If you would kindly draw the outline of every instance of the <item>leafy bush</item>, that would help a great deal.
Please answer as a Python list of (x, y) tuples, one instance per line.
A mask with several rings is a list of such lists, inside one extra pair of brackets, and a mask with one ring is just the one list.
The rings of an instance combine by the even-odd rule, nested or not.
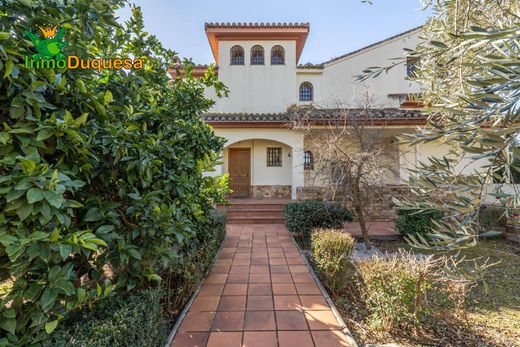
[(163, 286), (164, 292), (165, 309), (167, 316), (172, 321), (185, 304), (197, 286), (201, 283), (213, 261), (221, 244), (225, 237), (226, 231), (226, 215), (225, 211), (215, 209), (210, 211), (208, 223), (197, 235), (197, 239), (190, 243), (188, 248), (181, 249), (183, 256), (179, 258), (178, 262), (174, 264), (164, 271), (161, 276), (164, 280)]
[(352, 213), (340, 204), (330, 202), (308, 201), (303, 201), (286, 204), (284, 212), (285, 216), (285, 227), (291, 232), (300, 233), (304, 234), (304, 238), (308, 238), (312, 230), (316, 228), (342, 228), (345, 221), (352, 221)]
[(487, 230), (490, 227), (496, 226), (499, 227), (505, 227), (507, 222), (507, 218), (504, 214), (505, 210), (503, 207), (495, 206), (483, 206), (480, 210), (479, 220), (483, 230)]
[(397, 229), (401, 235), (416, 234), (424, 235), (430, 232), (431, 229), (434, 225), (432, 220), (440, 220), (443, 216), (442, 212), (435, 210), (403, 209), (397, 209), (398, 215), (398, 220), (396, 224)]
[(451, 258), (444, 257), (434, 258), (434, 256), (416, 255), (407, 252), (401, 251), (383, 256), (377, 256), (355, 263), (355, 270), (353, 278), (348, 282), (352, 289), (350, 293), (357, 295), (355, 299), (362, 308), (369, 324), (374, 328), (380, 329), (388, 332), (393, 329), (413, 327), (417, 329), (426, 319), (435, 317), (439, 318), (445, 314), (447, 307), (462, 308), (466, 302), (468, 289), (472, 282), (456, 269), (459, 264)]
[(317, 229), (312, 232), (312, 258), (318, 273), (320, 277), (333, 294), (337, 294), (346, 284), (346, 275), (351, 267), (349, 260), (349, 256), (351, 255), (355, 242), (351, 235), (346, 233), (342, 230), (326, 229)]
[[(208, 212), (226, 190), (226, 178), (205, 177), (201, 173), (214, 167), (224, 143), (200, 117), (214, 102), (204, 97), (205, 88), (214, 86), (218, 96), (226, 92), (210, 67), (201, 79), (191, 77), (192, 64), (185, 60), (183, 77), (172, 82), (166, 73), (175, 53), (162, 47), (156, 37), (148, 35), (144, 29), (140, 9), (134, 9), (132, 18), (122, 27), (115, 20), (115, 11), (126, 3), (122, 0), (91, 1), (71, 0), (64, 6), (50, 0), (16, 1), (16, 6), (9, 6), (8, 16), (0, 16), (0, 68), (2, 96), (0, 100), (0, 236), (0, 283), (9, 278), (14, 280), (12, 289), (2, 300), (0, 308), (0, 344), (32, 345), (44, 340), (67, 313), (105, 297), (112, 291), (124, 292), (159, 285), (161, 268), (170, 267), (186, 254), (179, 249), (194, 249), (200, 245), (198, 232), (205, 232)], [(99, 73), (94, 69), (28, 69), (24, 67), (24, 58), (35, 53), (33, 45), (25, 39), (24, 32), (49, 23), (59, 25), (66, 30), (66, 54), (84, 58), (132, 56), (145, 58), (145, 69), (104, 70)]]
[(162, 313), (161, 293), (157, 291), (146, 291), (128, 296), (113, 296), (100, 301), (91, 308), (86, 307), (74, 313), (59, 326), (49, 340), (45, 341), (44, 346), (69, 347), (77, 346), (102, 347), (110, 346), (117, 347), (163, 346), (166, 335), (166, 328)]

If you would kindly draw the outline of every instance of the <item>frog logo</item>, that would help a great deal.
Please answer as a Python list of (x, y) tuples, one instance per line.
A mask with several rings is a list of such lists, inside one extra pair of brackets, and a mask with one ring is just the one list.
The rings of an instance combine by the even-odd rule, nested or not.
[(65, 32), (64, 28), (60, 29), (56, 35), (57, 26), (45, 28), (37, 25), (37, 26), (43, 34), (44, 39), (41, 38), (29, 31), (24, 32), (28, 39), (30, 39), (38, 53), (32, 55), (32, 59), (47, 59), (66, 60), (66, 55), (62, 51), (63, 48), (69, 45), (69, 43), (62, 40)]

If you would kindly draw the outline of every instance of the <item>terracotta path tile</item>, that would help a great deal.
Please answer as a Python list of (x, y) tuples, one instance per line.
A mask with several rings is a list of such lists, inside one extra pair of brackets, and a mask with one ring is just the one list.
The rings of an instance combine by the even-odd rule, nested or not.
[(276, 325), (274, 311), (246, 311), (245, 317), (244, 330), (252, 330), (256, 331), (267, 330), (276, 330)]
[(310, 330), (335, 330), (340, 328), (335, 317), (331, 310), (325, 311), (305, 311), (305, 316), (309, 325)]
[(207, 277), (184, 319), (170, 347), (330, 347), (349, 347), (348, 341), (340, 330), (336, 319), (298, 251), (292, 242), (289, 234), (282, 225), (268, 224), (264, 225), (227, 225), (227, 238), (208, 277)]
[(321, 291), (320, 291), (318, 286), (314, 283), (295, 283), (295, 284), (298, 294), (302, 295), (306, 295), (321, 294)]
[(303, 312), (295, 311), (276, 311), (276, 321), (278, 330), (307, 330), (308, 328), (306, 320)]
[(219, 304), (219, 302), (221, 298), (220, 296), (198, 296), (194, 301), (190, 308), (190, 311), (196, 312), (211, 311), (216, 311)]
[(293, 283), (293, 279), (291, 275), (289, 274), (271, 274), (271, 279), (272, 283)]
[(341, 331), (312, 331), (312, 335), (315, 342), (315, 347), (329, 347), (333, 346), (338, 347), (349, 347), (351, 346)]
[(273, 297), (269, 295), (263, 296), (253, 296), (249, 295), (247, 299), (247, 310), (250, 311), (272, 310), (274, 309), (273, 302)]
[(242, 332), (212, 332), (209, 337), (207, 347), (241, 347), (242, 337)]
[(272, 284), (272, 288), (274, 296), (275, 295), (289, 295), (296, 294), (296, 289), (293, 283), (284, 283), (282, 284)]
[(215, 315), (215, 312), (188, 312), (185, 317), (180, 327), (180, 332), (186, 332), (201, 331), (201, 332), (210, 330), (211, 324)]
[(198, 296), (220, 296), (224, 288), (224, 284), (204, 284), (199, 292)]
[(238, 295), (238, 296), (242, 295), (242, 296), (247, 294), (247, 289), (248, 285), (246, 284), (226, 284), (223, 291), (222, 296)]
[(271, 279), (268, 273), (266, 274), (250, 274), (249, 279), (249, 283), (254, 284), (267, 284), (271, 283)]
[(234, 274), (229, 274), (227, 278), (227, 283), (237, 284), (242, 283), (242, 284), (246, 284), (248, 283), (249, 275), (248, 273), (240, 274), (232, 273)]
[(322, 295), (302, 295), (299, 297), (303, 310), (310, 311), (325, 310), (329, 310), (330, 308), (326, 301)]
[(274, 298), (274, 305), (276, 310), (301, 310), (301, 305), (299, 297), (296, 295), (275, 295)]
[(246, 307), (246, 303), (247, 297), (245, 296), (223, 296), (220, 300), (220, 302), (217, 311), (244, 311)]
[(277, 335), (275, 331), (258, 332), (250, 331), (245, 331), (243, 338), (243, 347), (278, 347), (277, 339)]
[[(314, 347), (313, 341), (311, 335), (309, 331), (278, 331), (279, 347)], [(333, 343), (327, 346), (330, 347), (336, 347)]]
[(176, 335), (172, 345), (172, 347), (205, 347), (208, 339), (209, 333), (203, 332), (205, 333), (199, 332), (193, 332), (183, 333), (181, 332)]
[(227, 274), (211, 274), (206, 278), (205, 283), (208, 284), (225, 284), (228, 276)]
[(244, 311), (239, 311), (235, 312), (231, 311), (229, 312), (216, 312), (211, 328), (212, 331), (242, 331), (244, 323)]
[(249, 284), (248, 293), (248, 295), (272, 295), (272, 291), (271, 286), (270, 284)]

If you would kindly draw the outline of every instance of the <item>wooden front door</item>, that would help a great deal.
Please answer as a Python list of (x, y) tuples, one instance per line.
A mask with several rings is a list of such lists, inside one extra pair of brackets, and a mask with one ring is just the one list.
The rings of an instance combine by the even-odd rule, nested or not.
[(229, 164), (230, 186), (232, 192), (231, 197), (250, 197), (250, 186), (251, 182), (250, 179), (251, 163), (250, 148), (229, 148)]

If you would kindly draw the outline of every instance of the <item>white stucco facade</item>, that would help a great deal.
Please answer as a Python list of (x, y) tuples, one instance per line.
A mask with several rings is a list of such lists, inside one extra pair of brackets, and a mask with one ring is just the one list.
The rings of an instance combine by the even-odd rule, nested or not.
[[(291, 129), (284, 123), (290, 110), (303, 106), (310, 106), (323, 109), (356, 108), (390, 109), (401, 110), (408, 96), (421, 92), (420, 85), (407, 79), (405, 48), (414, 48), (419, 42), (420, 28), (416, 28), (326, 62), (302, 65), (298, 63), (310, 26), (306, 24), (206, 24), (206, 33), (218, 67), (218, 78), (229, 88), (229, 98), (215, 98), (214, 92), (208, 89), (206, 94), (216, 102), (206, 119), (214, 128), (216, 134), (226, 139), (225, 149), (222, 154), (223, 164), (216, 168), (215, 174), (224, 174), (230, 171), (230, 149), (243, 148), (249, 153), (250, 183), (253, 191), (271, 186), (285, 188), (292, 198), (296, 198), (297, 189), (309, 185), (304, 169), (304, 152), (310, 149), (305, 147), (309, 142), (302, 133)], [(395, 145), (395, 159), (399, 175), (390, 179), (389, 184), (403, 183), (409, 176), (408, 170), (432, 155), (442, 156), (448, 152), (448, 146), (439, 142), (414, 146)], [(361, 82), (357, 79), (368, 66), (384, 67), (396, 62), (397, 57), (403, 58), (401, 62), (387, 72)], [(267, 166), (268, 148), (279, 148), (281, 155), (281, 166), (273, 167)], [(384, 130), (390, 137), (414, 130), (415, 124), (405, 123)], [(282, 46), (284, 51), (284, 64), (271, 64), (271, 49), (275, 46)], [(264, 49), (263, 64), (252, 64), (251, 49), (259, 45)], [(305, 82), (312, 84), (312, 100), (302, 100), (299, 87)], [(244, 52), (239, 64), (232, 58), (232, 47), (240, 46)]]

